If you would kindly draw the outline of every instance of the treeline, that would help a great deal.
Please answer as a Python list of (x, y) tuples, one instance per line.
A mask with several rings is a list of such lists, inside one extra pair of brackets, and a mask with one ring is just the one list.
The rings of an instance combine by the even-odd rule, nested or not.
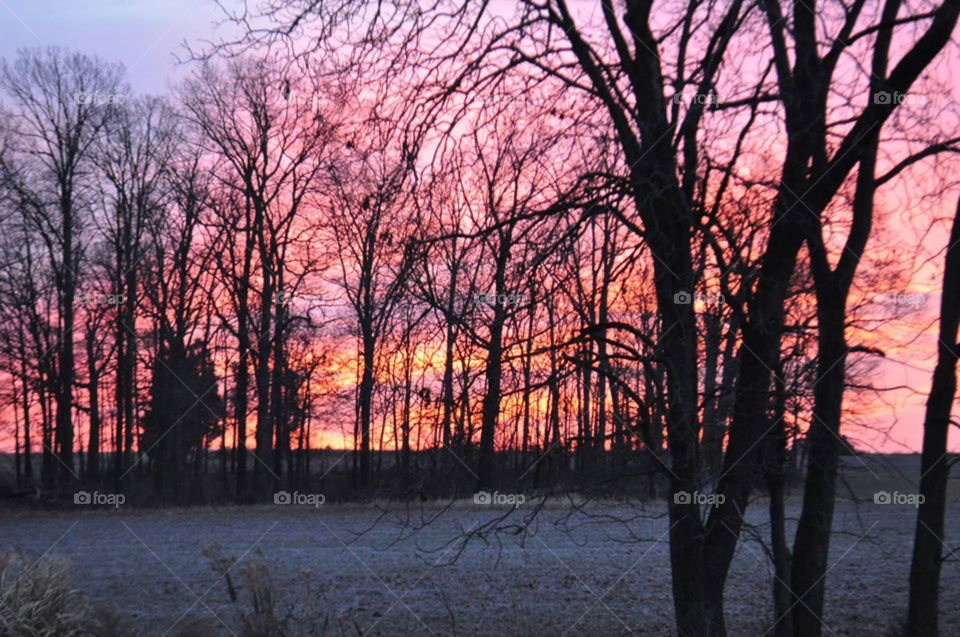
[[(542, 111), (542, 104), (502, 106), (463, 100), (456, 130), (429, 130), (414, 107), (358, 97), (256, 57), (203, 65), (167, 99), (134, 96), (125, 88), (122, 70), (80, 53), (49, 49), (26, 51), (4, 67), (3, 81), (11, 108), (3, 136), (3, 358), (17, 485), (69, 490), (82, 481), (120, 490), (148, 482), (160, 500), (261, 499), (308, 482), (310, 452), (344, 442), (352, 451), (321, 470), (348, 490), (471, 494), (476, 488), (608, 485), (663, 495), (664, 411), (661, 398), (637, 403), (633, 398), (662, 390), (663, 368), (652, 360), (657, 336), (650, 268), (643, 261), (644, 244), (616, 219), (629, 204), (604, 173), (614, 160), (609, 139), (587, 137), (597, 114)], [(730, 317), (721, 294), (692, 291), (678, 302), (697, 305), (709, 346), (704, 407), (714, 412), (712, 452), (704, 461), (703, 484), (716, 477), (730, 397), (718, 377), (733, 374), (737, 332), (720, 328)], [(790, 383), (802, 384), (803, 364)], [(614, 337), (617, 323), (632, 330)]]
[[(108, 450), (117, 489), (136, 471), (151, 471), (158, 492), (184, 490), (213, 445), (237, 495), (261, 498), (295, 473), (297, 454), (339, 427), (351, 445), (344, 461), (352, 489), (444, 481), (457, 488), (578, 486), (656, 474), (666, 489), (677, 630), (682, 636), (725, 635), (723, 590), (756, 487), (768, 494), (776, 635), (820, 635), (839, 457), (882, 344), (871, 337), (879, 324), (912, 309), (897, 303), (909, 264), (871, 246), (890, 215), (885, 192), (898, 185), (915, 201), (941, 197), (952, 184), (948, 173), (915, 173), (957, 149), (947, 93), (937, 88), (936, 63), (949, 54), (960, 3), (831, 2), (819, 13), (812, 2), (782, 3), (599, 3), (595, 13), (558, 2), (375, 4), (345, 1), (272, 3), (234, 18), (243, 36), (194, 54), (204, 60), (170, 100), (134, 98), (122, 90), (120, 71), (85, 56), (58, 51), (25, 52), (3, 71), (11, 112), (3, 117), (3, 350), (20, 455), (41, 454), (41, 483), (61, 487), (106, 469), (100, 452)], [(939, 375), (928, 416), (910, 632), (934, 634), (946, 479), (946, 430), (955, 389), (956, 280), (945, 279)], [(787, 543), (786, 483), (804, 455), (803, 500), (793, 544)], [(707, 515), (689, 493), (720, 495)]]

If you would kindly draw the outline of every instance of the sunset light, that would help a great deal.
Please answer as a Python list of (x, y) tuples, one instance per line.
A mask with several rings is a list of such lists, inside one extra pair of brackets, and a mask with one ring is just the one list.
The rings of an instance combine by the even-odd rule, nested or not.
[(0, 502), (0, 635), (676, 635), (680, 637), (952, 634), (960, 619), (957, 362), (960, 354), (960, 0), (479, 0), (170, 0), (165, 2), (0, 0)]

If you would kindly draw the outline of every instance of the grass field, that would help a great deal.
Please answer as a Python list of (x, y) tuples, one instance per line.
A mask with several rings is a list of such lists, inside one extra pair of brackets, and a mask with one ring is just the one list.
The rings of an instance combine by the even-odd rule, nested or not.
[[(665, 506), (598, 502), (572, 507), (556, 501), (530, 518), (536, 502), (528, 499), (519, 509), (481, 507), (469, 502), (411, 507), (399, 504), (236, 507), (163, 510), (92, 508), (64, 511), (13, 510), (0, 518), (0, 548), (33, 556), (56, 555), (68, 559), (75, 584), (93, 602), (116, 606), (130, 635), (251, 634), (265, 625), (282, 626), (286, 634), (347, 635), (671, 635), (673, 622)], [(894, 635), (904, 615), (915, 508), (846, 499), (837, 503), (828, 582), (825, 635)], [(747, 512), (752, 531), (743, 534), (727, 586), (726, 610), (730, 635), (764, 635), (772, 619), (770, 565), (759, 539), (768, 539), (765, 501), (759, 500)], [(942, 574), (941, 625), (948, 635), (960, 622), (960, 563), (948, 560)], [(902, 489), (888, 470), (880, 479), (877, 465), (847, 458), (844, 474), (853, 493), (863, 498), (879, 479), (888, 490)], [(960, 547), (960, 504), (954, 499), (948, 508), (948, 546)], [(793, 499), (787, 515), (796, 519), (800, 502)], [(237, 597), (231, 601), (225, 570)]]

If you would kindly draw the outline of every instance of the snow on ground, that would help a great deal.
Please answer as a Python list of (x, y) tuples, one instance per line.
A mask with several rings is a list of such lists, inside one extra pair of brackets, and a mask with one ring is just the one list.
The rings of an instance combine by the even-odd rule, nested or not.
[[(48, 552), (71, 560), (76, 584), (96, 603), (112, 603), (122, 611), (130, 628), (141, 635), (242, 634), (243, 616), (250, 613), (251, 583), (242, 577), (243, 563), (260, 565), (268, 575), (259, 577), (277, 597), (275, 615), (290, 615), (286, 634), (347, 635), (671, 635), (673, 622), (666, 523), (663, 506), (589, 505), (582, 512), (553, 507), (540, 511), (524, 532), (520, 529), (533, 504), (529, 502), (498, 524), (500, 532), (462, 544), (465, 534), (507, 511), (461, 504), (444, 511), (436, 505), (409, 509), (396, 503), (387, 515), (371, 506), (200, 508), (167, 511), (135, 509), (13, 513), (0, 518), (0, 547), (38, 555)], [(915, 508), (907, 506), (841, 501), (837, 506), (828, 577), (828, 608), (824, 635), (893, 635), (904, 614)], [(727, 586), (726, 610), (730, 635), (764, 635), (772, 618), (770, 566), (761, 544), (743, 534)], [(946, 562), (942, 577), (941, 625), (945, 635), (960, 627), (960, 563)], [(221, 555), (242, 558), (229, 572), (240, 598), (232, 604), (224, 578), (215, 573), (203, 549), (219, 542)], [(948, 509), (948, 545), (960, 546), (960, 502)], [(768, 534), (764, 501), (751, 506), (747, 515), (765, 541)], [(800, 507), (792, 502), (788, 515), (795, 519)]]

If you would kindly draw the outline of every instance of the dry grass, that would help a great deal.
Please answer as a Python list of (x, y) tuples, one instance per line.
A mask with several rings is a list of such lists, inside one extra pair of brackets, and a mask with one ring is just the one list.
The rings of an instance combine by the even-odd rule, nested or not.
[[(231, 601), (238, 604), (239, 616), (241, 627), (241, 637), (283, 637), (289, 634), (292, 612), (288, 612), (282, 616), (278, 614), (278, 594), (270, 572), (266, 564), (258, 560), (247, 560), (240, 562), (234, 557), (223, 555), (220, 542), (213, 542), (203, 550), (203, 555), (210, 561), (211, 569), (224, 578)], [(235, 586), (231, 573), (236, 576), (239, 586)]]
[(80, 592), (75, 589), (71, 581), (67, 561), (47, 555), (35, 560), (13, 552), (0, 552), (0, 634), (15, 637), (105, 637), (123, 634), (120, 617), (111, 607), (92, 607)]

